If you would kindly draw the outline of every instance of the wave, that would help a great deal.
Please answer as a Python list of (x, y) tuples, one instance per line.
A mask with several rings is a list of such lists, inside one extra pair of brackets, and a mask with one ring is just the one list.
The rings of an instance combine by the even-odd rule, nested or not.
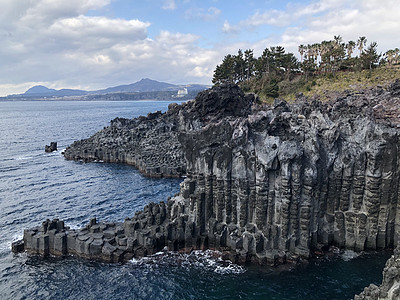
[(241, 274), (246, 272), (245, 268), (231, 262), (231, 261), (222, 259), (222, 252), (211, 250), (195, 250), (188, 254), (164, 250), (153, 255), (137, 259), (134, 258), (130, 261), (132, 265), (149, 268), (165, 266), (170, 267), (170, 266), (181, 267), (188, 270), (194, 267), (200, 268), (203, 270), (213, 272), (219, 274)]
[(350, 250), (347, 250), (343, 251), (340, 255), (341, 259), (345, 261), (349, 261), (360, 256), (361, 254), (362, 256), (362, 253), (358, 253), (354, 251)]

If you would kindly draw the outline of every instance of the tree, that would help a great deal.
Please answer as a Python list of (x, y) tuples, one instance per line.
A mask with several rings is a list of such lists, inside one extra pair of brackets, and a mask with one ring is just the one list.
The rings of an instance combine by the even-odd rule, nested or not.
[(332, 59), (333, 57), (332, 66), (332, 72), (334, 75), (334, 73), (342, 68), (342, 64), (345, 57), (345, 44), (341, 42), (341, 38), (339, 35), (339, 40), (337, 37), (335, 40), (333, 44), (332, 53)]
[(395, 48), (394, 51), (394, 60), (393, 64), (399, 64), (400, 62), (400, 52), (399, 48)]
[(365, 36), (361, 36), (357, 41), (357, 46), (360, 52), (360, 58), (361, 56), (361, 55), (365, 46), (366, 46), (367, 40)]
[(339, 34), (338, 36), (334, 36), (334, 40), (336, 45), (341, 45), (343, 41), (343, 39)]
[(306, 55), (304, 60), (301, 64), (301, 67), (305, 75), (305, 79), (308, 80), (309, 75), (315, 71), (317, 67), (314, 59), (311, 55), (312, 51), (310, 51), (309, 54)]
[(395, 50), (391, 49), (389, 50), (384, 54), (387, 62), (389, 66), (392, 66), (394, 64), (395, 58)]
[(346, 45), (346, 47), (348, 58), (350, 58), (356, 45), (356, 43), (354, 41), (350, 40)]
[(244, 55), (245, 73), (245, 79), (248, 80), (254, 75), (255, 67), (255, 61), (253, 53), (253, 50), (247, 49), (249, 50), (245, 50)]
[(237, 83), (236, 79), (237, 77), (235, 73), (235, 57), (229, 54), (224, 57), (224, 58), (222, 63), (216, 67), (212, 81), (216, 85), (224, 83)]
[(245, 63), (243, 55), (243, 51), (240, 49), (239, 48), (238, 53), (234, 58), (234, 64), (236, 81), (238, 81), (239, 82), (244, 80), (245, 76)]
[(381, 55), (377, 53), (377, 44), (376, 42), (372, 42), (361, 56), (361, 58), (363, 65), (365, 69), (370, 69), (370, 70), (378, 65)]
[(294, 71), (299, 69), (299, 63), (296, 57), (295, 57), (293, 53), (287, 53), (283, 55), (282, 66), (285, 70), (285, 75), (286, 79), (290, 79), (290, 77), (293, 72)]
[(301, 62), (303, 62), (303, 56), (306, 50), (306, 45), (305, 47), (302, 43), (300, 46), (299, 44), (298, 50), (301, 57)]

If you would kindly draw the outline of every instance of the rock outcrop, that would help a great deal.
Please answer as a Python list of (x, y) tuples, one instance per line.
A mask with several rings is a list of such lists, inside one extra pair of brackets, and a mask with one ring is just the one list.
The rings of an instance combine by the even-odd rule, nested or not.
[(353, 300), (391, 300), (400, 299), (400, 248), (396, 248), (392, 256), (386, 263), (385, 267), (383, 271), (383, 280), (381, 285), (377, 287), (374, 283), (365, 288), (363, 292), (355, 296)]
[(57, 151), (57, 142), (51, 142), (50, 145), (45, 145), (45, 152), (50, 152)]
[[(105, 236), (108, 229), (105, 224), (96, 227), (96, 234), (104, 236), (97, 240), (84, 230), (85, 245), (66, 252), (90, 258), (99, 258), (98, 253), (111, 252), (119, 258), (151, 254), (165, 247), (171, 250), (216, 249), (223, 251), (234, 262), (254, 261), (272, 264), (309, 257), (313, 249), (322, 249), (331, 245), (357, 251), (390, 248), (398, 244), (400, 236), (400, 209), (399, 192), (400, 164), (399, 145), (400, 88), (398, 83), (387, 89), (377, 88), (342, 96), (334, 101), (324, 103), (299, 97), (293, 105), (277, 99), (272, 107), (259, 106), (254, 95), (246, 95), (235, 85), (223, 85), (200, 93), (196, 100), (180, 105), (171, 105), (167, 113), (158, 113), (132, 120), (116, 119), (106, 128), (87, 140), (74, 143), (65, 153), (67, 159), (98, 160), (135, 164), (144, 174), (155, 176), (175, 176), (186, 174), (180, 193), (164, 203), (152, 203), (121, 224), (115, 224), (114, 238)], [(48, 239), (50, 249), (54, 248), (47, 231), (37, 229), (25, 233), (31, 243), (25, 243), (24, 249), (41, 254), (41, 240)], [(79, 239), (79, 232), (62, 229), (59, 233), (66, 233), (67, 248)], [(125, 237), (131, 242), (125, 245), (118, 242)], [(99, 249), (91, 253), (91, 245), (95, 242)]]
[(179, 121), (175, 105), (170, 105), (168, 112), (163, 115), (160, 111), (153, 113), (149, 113), (147, 117), (142, 117), (131, 119), (117, 118), (111, 121), (111, 124), (88, 139), (75, 142), (65, 150), (64, 155), (66, 159), (75, 160), (82, 160), (86, 162), (97, 161), (101, 161), (115, 163), (124, 163), (133, 165), (139, 169), (144, 175), (155, 177), (179, 177), (185, 174), (186, 170), (185, 166), (185, 162), (180, 144), (177, 139)]

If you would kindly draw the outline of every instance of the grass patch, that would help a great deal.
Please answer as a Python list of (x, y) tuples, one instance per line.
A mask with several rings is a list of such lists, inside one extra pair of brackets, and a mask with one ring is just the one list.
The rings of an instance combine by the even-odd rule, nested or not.
[[(317, 96), (323, 101), (329, 98), (327, 95), (332, 92), (343, 92), (347, 91), (354, 92), (358, 92), (364, 89), (376, 86), (381, 86), (385, 88), (395, 80), (400, 78), (400, 66), (390, 68), (386, 67), (379, 67), (370, 71), (371, 70), (364, 70), (360, 72), (339, 72), (333, 76), (320, 76), (308, 81), (304, 86), (299, 88), (296, 92), (301, 92), (306, 96)], [(282, 98), (286, 100), (293, 100), (293, 93), (286, 95), (282, 94)]]
[[(296, 94), (301, 93), (308, 97), (317, 97), (322, 101), (326, 101), (330, 99), (329, 95), (333, 93), (342, 92), (358, 92), (364, 89), (377, 86), (381, 86), (385, 88), (395, 80), (400, 78), (400, 65), (390, 67), (383, 66), (372, 70), (366, 70), (350, 72), (338, 72), (334, 75), (330, 74), (313, 77), (306, 81), (303, 76), (298, 75), (290, 80), (284, 80), (277, 83), (278, 89), (278, 98), (283, 99), (289, 102), (293, 102), (296, 98)], [(246, 83), (246, 90), (258, 94), (260, 101), (267, 104), (272, 104), (275, 97), (271, 96), (268, 83), (261, 80), (253, 80)]]

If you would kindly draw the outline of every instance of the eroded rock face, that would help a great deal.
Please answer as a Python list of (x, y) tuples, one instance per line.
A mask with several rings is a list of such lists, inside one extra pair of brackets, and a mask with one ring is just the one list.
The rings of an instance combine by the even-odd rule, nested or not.
[(177, 115), (172, 113), (173, 107), (169, 113), (163, 114), (159, 112), (148, 114), (147, 118), (143, 117), (132, 119), (117, 118), (111, 121), (110, 125), (89, 138), (84, 140), (74, 142), (71, 146), (67, 148), (64, 154), (65, 158), (72, 160), (82, 160), (86, 162), (95, 161), (100, 161), (116, 163), (124, 163), (136, 166), (145, 175), (157, 177), (177, 177), (182, 176), (185, 172), (185, 163), (180, 144), (177, 140), (178, 128), (178, 120)]
[(396, 248), (392, 256), (386, 263), (385, 267), (383, 271), (383, 280), (381, 285), (377, 287), (374, 283), (365, 288), (363, 292), (355, 296), (353, 300), (391, 300), (400, 299), (400, 248)]
[(238, 253), (263, 260), (271, 258), (271, 252), (281, 257), (296, 255), (308, 257), (311, 249), (333, 244), (337, 246), (358, 251), (391, 247), (397, 244), (399, 237), (397, 213), (399, 166), (398, 148), (399, 144), (397, 124), (385, 119), (381, 123), (383, 109), (377, 112), (376, 105), (389, 96), (398, 110), (399, 99), (394, 99), (387, 91), (378, 95), (373, 91), (358, 95), (351, 95), (327, 104), (299, 101), (291, 106), (277, 100), (273, 108), (253, 113), (247, 116), (221, 119), (206, 125), (199, 131), (182, 131), (179, 136), (187, 161), (187, 170), (190, 175), (181, 191), (182, 198), (186, 199), (184, 210), (198, 233), (207, 235), (212, 248), (221, 235), (227, 238), (222, 243), (231, 249), (239, 248)]
[[(377, 88), (354, 94), (346, 94), (328, 104), (301, 98), (292, 104), (277, 100), (272, 107), (259, 107), (253, 95), (245, 95), (237, 86), (225, 85), (200, 93), (196, 100), (180, 105), (171, 105), (167, 114), (158, 113), (132, 120), (116, 119), (105, 129), (87, 140), (76, 142), (67, 150), (65, 156), (70, 159), (98, 160), (132, 163), (147, 175), (173, 176), (185, 173), (187, 177), (182, 184), (180, 193), (164, 203), (150, 204), (123, 223), (121, 234), (134, 241), (135, 247), (120, 255), (141, 256), (153, 253), (165, 247), (171, 250), (216, 249), (223, 251), (235, 262), (255, 261), (272, 264), (309, 257), (312, 250), (332, 245), (356, 251), (389, 248), (398, 244), (400, 229), (399, 177), (400, 173), (399, 146), (400, 84), (393, 84), (389, 89)], [(105, 251), (119, 250), (115, 239)]]

